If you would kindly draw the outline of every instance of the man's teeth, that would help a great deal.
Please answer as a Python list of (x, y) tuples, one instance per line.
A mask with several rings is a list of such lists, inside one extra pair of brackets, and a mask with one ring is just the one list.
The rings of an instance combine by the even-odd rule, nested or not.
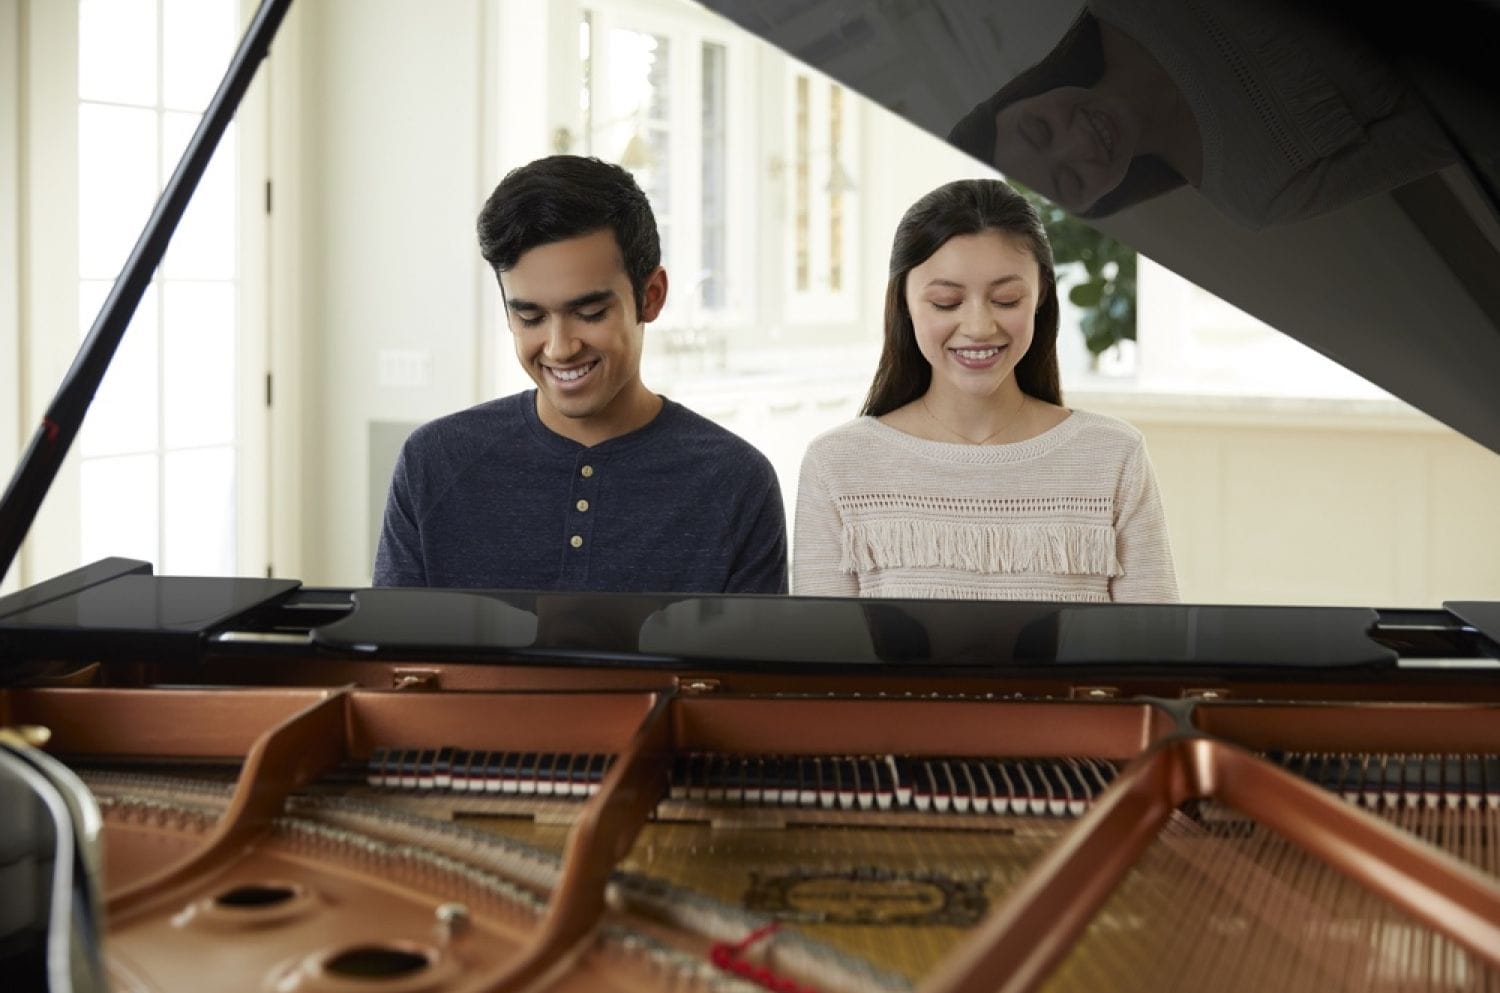
[(561, 369), (551, 368), (551, 372), (559, 379), (566, 382), (577, 380), (587, 374), (597, 363), (590, 363), (587, 365), (565, 370)]
[(955, 354), (963, 358), (975, 361), (981, 361), (992, 357), (998, 354), (1000, 349), (994, 346), (981, 349), (954, 349)]

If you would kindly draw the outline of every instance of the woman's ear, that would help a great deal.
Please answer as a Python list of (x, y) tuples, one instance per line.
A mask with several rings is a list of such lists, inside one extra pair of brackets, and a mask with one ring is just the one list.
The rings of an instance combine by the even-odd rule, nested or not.
[(665, 305), (668, 289), (668, 277), (664, 267), (658, 266), (647, 278), (642, 295), (642, 305), (639, 319), (641, 323), (649, 323), (656, 319)]

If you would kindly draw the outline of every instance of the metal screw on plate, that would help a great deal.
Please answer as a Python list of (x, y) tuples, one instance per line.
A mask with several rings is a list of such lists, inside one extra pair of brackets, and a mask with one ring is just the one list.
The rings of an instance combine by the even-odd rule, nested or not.
[(440, 904), (435, 910), (435, 914), (440, 940), (446, 944), (465, 932), (471, 924), (470, 912), (465, 904), (454, 902)]

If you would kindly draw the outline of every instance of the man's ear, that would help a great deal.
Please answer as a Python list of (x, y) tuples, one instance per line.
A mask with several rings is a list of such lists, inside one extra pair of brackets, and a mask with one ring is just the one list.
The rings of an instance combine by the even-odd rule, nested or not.
[(641, 323), (650, 323), (658, 317), (666, 302), (668, 289), (668, 277), (664, 267), (658, 266), (648, 277), (643, 288), (641, 309), (639, 317)]

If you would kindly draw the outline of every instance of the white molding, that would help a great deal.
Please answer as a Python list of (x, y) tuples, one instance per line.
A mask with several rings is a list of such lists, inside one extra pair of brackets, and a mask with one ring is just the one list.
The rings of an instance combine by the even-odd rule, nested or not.
[[(0, 0), (0, 399), (0, 456), (0, 491), (12, 476), (23, 447), (22, 427), (21, 324), (20, 273), (21, 263), (19, 217), (21, 206), (19, 171), (22, 140), (21, 125), (21, 93), (20, 0)], [(0, 576), (0, 595), (20, 587), (20, 569), (14, 565)]]
[[(236, 437), (237, 466), (236, 564), (238, 575), (263, 576), (270, 560), (271, 494), (269, 465), (270, 412), (264, 402), (263, 377), (270, 372), (270, 256), (269, 219), (264, 209), (265, 185), (270, 177), (268, 120), (270, 88), (268, 66), (262, 62), (236, 114), (239, 242), (237, 249), (237, 346), (236, 363), (238, 394)], [(258, 5), (240, 0), (239, 33), (243, 33)]]
[(1064, 382), (1064, 399), (1068, 406), (1109, 414), (1135, 423), (1175, 427), (1239, 427), (1307, 431), (1363, 432), (1379, 431), (1403, 434), (1451, 434), (1453, 430), (1397, 399), (1306, 398), (1226, 394), (1144, 392), (1103, 386), (1071, 387)]
[[(480, 86), (476, 107), (477, 111), (476, 132), (480, 137), (477, 147), (472, 201), (476, 217), (481, 206), (499, 180), (499, 134), (503, 126), (501, 116), (506, 106), (500, 86), (502, 52), (497, 26), (503, 20), (499, 0), (482, 0), (478, 8), (478, 29), (476, 33)], [(497, 336), (504, 328), (497, 324), (499, 309), (493, 275), (478, 250), (477, 239), (471, 239), (470, 259), (473, 272), (472, 285), (475, 296), (473, 338), (473, 402), (480, 402), (496, 395), (499, 378)]]
[[(21, 59), (20, 256), (22, 424), (39, 424), (79, 345), (77, 175), (77, 3), (50, 0), (22, 0)], [(80, 553), (78, 472), (76, 445), (51, 487), (21, 553), (20, 581), (27, 586), (75, 567)]]
[(306, 179), (303, 104), (303, 52), (309, 4), (294, 4), (279, 30), (262, 73), (268, 89), (267, 173), (272, 183), (273, 209), (267, 226), (266, 311), (268, 316), (267, 365), (272, 376), (274, 396), (269, 415), (265, 483), (269, 558), (277, 577), (300, 577), (304, 570), (306, 519), (311, 496), (305, 493), (305, 392), (310, 385), (304, 374), (313, 346), (306, 333), (316, 323), (303, 318), (307, 305), (303, 289), (307, 221), (303, 209)]

